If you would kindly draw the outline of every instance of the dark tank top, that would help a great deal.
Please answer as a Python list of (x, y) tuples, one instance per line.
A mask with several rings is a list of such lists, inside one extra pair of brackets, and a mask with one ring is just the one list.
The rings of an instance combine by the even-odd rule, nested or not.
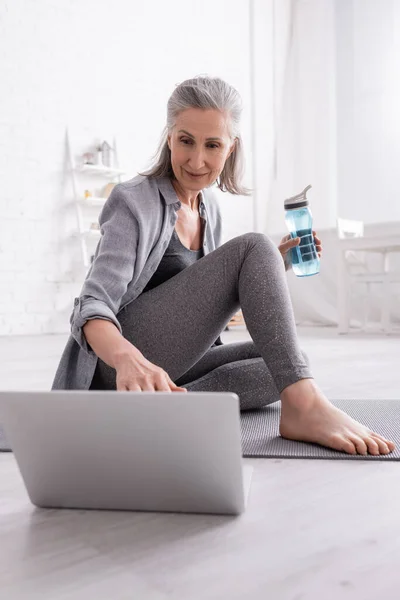
[[(142, 293), (144, 293), (158, 286), (177, 274), (204, 256), (204, 251), (203, 247), (197, 250), (191, 250), (185, 247), (180, 240), (176, 230), (174, 229), (168, 246), (155, 272), (147, 284)], [(213, 345), (223, 345), (219, 336)]]
[(180, 240), (176, 230), (174, 229), (168, 246), (155, 272), (147, 284), (143, 291), (143, 293), (158, 286), (172, 277), (204, 256), (204, 252), (203, 247), (197, 250), (191, 250), (185, 247)]

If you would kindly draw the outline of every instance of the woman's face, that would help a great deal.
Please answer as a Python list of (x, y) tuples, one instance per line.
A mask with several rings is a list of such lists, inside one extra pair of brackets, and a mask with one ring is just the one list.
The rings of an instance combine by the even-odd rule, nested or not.
[(168, 145), (171, 151), (171, 161), (174, 174), (180, 185), (186, 190), (199, 191), (215, 182), (222, 170), (228, 157), (234, 149), (235, 143), (230, 136), (228, 115), (217, 110), (212, 109), (206, 110), (195, 108), (189, 108), (178, 115), (174, 128), (168, 138)]

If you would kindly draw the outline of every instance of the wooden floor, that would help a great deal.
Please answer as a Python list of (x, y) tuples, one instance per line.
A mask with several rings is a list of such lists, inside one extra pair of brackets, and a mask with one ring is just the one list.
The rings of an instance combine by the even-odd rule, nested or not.
[[(12, 454), (0, 454), (0, 598), (6, 600), (104, 599), (125, 600), (337, 600), (342, 599), (375, 600), (380, 597), (398, 598), (400, 586), (400, 464), (387, 462), (249, 459), (244, 462), (255, 466), (248, 509), (240, 518), (216, 516), (43, 510), (35, 509), (29, 502)], [(364, 335), (337, 336), (334, 329), (299, 329), (300, 345), (309, 355), (315, 379), (329, 398), (371, 398), (400, 399), (399, 372), (400, 336)], [(66, 336), (0, 338), (1, 389), (49, 389)], [(235, 331), (222, 334), (224, 342), (248, 338), (248, 333)]]

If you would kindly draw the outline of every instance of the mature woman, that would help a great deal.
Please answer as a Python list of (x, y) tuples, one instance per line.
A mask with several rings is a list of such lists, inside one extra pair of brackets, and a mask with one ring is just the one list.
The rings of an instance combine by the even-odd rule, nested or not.
[[(221, 215), (211, 186), (236, 194), (246, 193), (241, 184), (242, 148), (239, 126), (241, 109), (239, 96), (235, 89), (218, 78), (196, 77), (177, 86), (168, 102), (167, 123), (155, 164), (149, 171), (115, 187), (100, 215), (101, 237), (93, 262), (71, 316), (71, 333), (53, 383), (53, 389), (160, 391), (231, 391), (239, 394), (241, 409), (259, 407), (282, 400), (280, 434), (287, 438), (314, 442), (353, 454), (386, 454), (394, 449), (393, 443), (374, 433), (331, 405), (313, 379), (306, 356), (299, 346), (285, 271), (289, 267), (288, 250), (294, 242), (284, 237), (278, 249), (266, 235), (252, 232), (236, 237), (221, 245)], [(241, 307), (252, 342), (222, 344), (219, 335), (231, 318)], [(320, 240), (315, 237), (319, 254), (322, 249)]]

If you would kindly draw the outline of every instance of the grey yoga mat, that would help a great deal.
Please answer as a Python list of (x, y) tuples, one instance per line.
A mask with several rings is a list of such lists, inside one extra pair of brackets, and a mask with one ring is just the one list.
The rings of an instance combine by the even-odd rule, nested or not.
[[(400, 460), (400, 400), (337, 400), (331, 402), (374, 431), (395, 442), (396, 446), (395, 451), (388, 455), (374, 456), (350, 455), (325, 448), (315, 444), (287, 440), (279, 437), (280, 401), (263, 409), (246, 411), (241, 414), (242, 439), (243, 453), (244, 457), (286, 458), (348, 459), (355, 460)], [(10, 451), (3, 429), (0, 424), (0, 451)]]
[(314, 444), (283, 439), (279, 435), (280, 401), (262, 409), (242, 412), (241, 418), (243, 457), (284, 458), (335, 459), (366, 460), (400, 460), (400, 400), (347, 400), (330, 400), (333, 404), (372, 430), (395, 443), (397, 448), (389, 455), (351, 455)]

